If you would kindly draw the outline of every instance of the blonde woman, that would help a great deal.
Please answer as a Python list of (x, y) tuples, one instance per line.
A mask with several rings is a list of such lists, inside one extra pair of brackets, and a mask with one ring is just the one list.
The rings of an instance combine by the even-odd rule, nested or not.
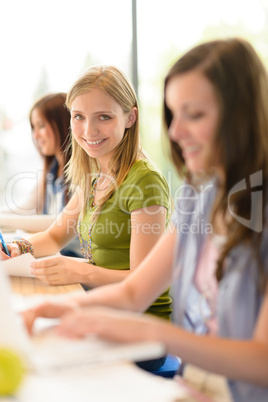
[[(72, 87), (67, 95), (66, 103), (71, 115), (72, 154), (67, 171), (74, 195), (55, 223), (47, 230), (31, 236), (28, 241), (22, 240), (10, 246), (12, 257), (24, 252), (31, 252), (37, 257), (55, 254), (71, 240), (78, 232), (84, 257), (88, 259), (89, 263), (76, 262), (64, 257), (56, 257), (32, 263), (32, 273), (42, 281), (52, 285), (68, 284), (80, 282), (90, 288), (121, 281), (130, 275), (133, 270), (140, 264), (165, 231), (169, 206), (169, 191), (167, 183), (163, 176), (158, 170), (145, 156), (140, 145), (138, 104), (134, 90), (124, 74), (114, 67), (94, 67), (85, 72)], [(171, 300), (166, 290), (147, 311), (168, 319), (171, 312)]]

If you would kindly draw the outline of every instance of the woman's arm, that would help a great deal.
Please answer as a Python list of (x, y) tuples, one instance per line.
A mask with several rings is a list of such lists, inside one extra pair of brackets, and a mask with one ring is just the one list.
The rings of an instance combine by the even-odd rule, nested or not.
[[(33, 263), (33, 274), (41, 280), (51, 285), (58, 285), (79, 282), (85, 284), (91, 288), (119, 282), (128, 277), (132, 270), (134, 270), (150, 251), (162, 235), (164, 233), (166, 221), (166, 207), (154, 205), (143, 209), (137, 209), (131, 213), (131, 232), (130, 255), (130, 269), (123, 270), (109, 269), (89, 264), (76, 263), (63, 257)], [(55, 249), (51, 242), (51, 250)], [(33, 236), (29, 239), (32, 243)], [(37, 243), (33, 241), (33, 246)]]
[(167, 289), (171, 282), (172, 269), (175, 243), (176, 239), (176, 228), (162, 236), (136, 269), (122, 282), (105, 286), (92, 290), (85, 295), (77, 296), (74, 299), (81, 308), (89, 305), (99, 305), (140, 312), (145, 311), (159, 295)]
[(76, 230), (76, 226), (79, 214), (81, 207), (79, 195), (75, 193), (67, 205), (57, 219), (46, 231), (37, 233), (29, 237), (28, 240), (32, 243), (34, 250), (34, 257), (41, 257), (55, 254), (60, 250), (77, 235)]
[(123, 281), (113, 284), (102, 286), (80, 295), (73, 296), (61, 303), (46, 303), (25, 312), (24, 316), (27, 327), (31, 330), (33, 323), (37, 317), (60, 317), (68, 311), (72, 311), (81, 308), (89, 306), (107, 306), (119, 309), (140, 312), (145, 311), (152, 303), (169, 285), (171, 281), (172, 273), (173, 258), (176, 236), (176, 228), (167, 233), (158, 241), (154, 247), (148, 254), (136, 270)]
[(59, 334), (70, 337), (80, 337), (90, 333), (94, 333), (105, 339), (123, 342), (154, 340), (163, 342), (167, 348), (167, 352), (179, 356), (185, 362), (199, 367), (205, 370), (228, 377), (228, 378), (250, 382), (262, 386), (268, 387), (268, 285), (252, 339), (246, 340), (237, 340), (208, 336), (195, 335), (161, 319), (146, 315), (139, 315), (132, 313), (115, 310), (94, 307), (72, 311), (64, 315), (60, 326), (58, 330)]

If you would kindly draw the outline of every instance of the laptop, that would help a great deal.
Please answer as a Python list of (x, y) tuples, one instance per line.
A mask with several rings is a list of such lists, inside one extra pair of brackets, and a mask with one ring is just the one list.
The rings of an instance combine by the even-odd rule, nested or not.
[(94, 336), (89, 336), (85, 338), (77, 340), (71, 340), (57, 336), (53, 331), (53, 327), (57, 324), (57, 320), (50, 320), (42, 318), (37, 319), (36, 323), (41, 323), (33, 336), (29, 336), (21, 316), (17, 313), (13, 307), (11, 289), (9, 280), (0, 262), (0, 345), (11, 347), (19, 352), (23, 357), (26, 367), (34, 372), (58, 371), (62, 370), (75, 369), (81, 367), (93, 367), (130, 361), (140, 361), (154, 359), (165, 355), (165, 348), (163, 344), (159, 342), (141, 342), (124, 344), (104, 341)]

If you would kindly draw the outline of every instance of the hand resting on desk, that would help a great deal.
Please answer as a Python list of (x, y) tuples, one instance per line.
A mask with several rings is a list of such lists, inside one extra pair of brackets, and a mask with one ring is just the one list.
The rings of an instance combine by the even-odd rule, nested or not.
[(59, 256), (57, 257), (42, 258), (41, 260), (32, 262), (30, 266), (31, 266), (31, 273), (37, 278), (43, 282), (52, 285), (66, 285), (76, 283), (80, 283), (84, 273), (88, 276), (88, 272), (91, 266), (87, 263), (75, 261), (75, 260), (67, 257)]
[[(66, 285), (76, 283), (80, 283), (84, 273), (88, 276), (89, 264), (67, 257), (60, 256), (58, 257), (53, 257), (43, 258), (38, 261), (35, 261), (30, 264), (31, 270), (31, 274), (38, 279), (45, 283), (49, 285)], [(21, 253), (20, 249), (17, 244), (11, 244), (7, 246), (11, 255), (11, 258), (19, 256)], [(2, 246), (0, 243), (0, 260), (5, 261), (3, 260), (11, 259), (2, 250)]]

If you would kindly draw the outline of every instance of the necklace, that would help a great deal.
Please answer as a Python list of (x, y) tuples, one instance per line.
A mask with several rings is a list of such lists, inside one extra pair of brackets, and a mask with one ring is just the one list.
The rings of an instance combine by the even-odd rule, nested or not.
[[(114, 175), (111, 180), (109, 177), (110, 182), (103, 188), (98, 189), (97, 186), (96, 184), (95, 191), (105, 191), (109, 186), (115, 182), (114, 177)], [(99, 181), (100, 177), (102, 177), (102, 175), (100, 172), (100, 176), (98, 179)], [(104, 182), (105, 184), (105, 182), (107, 178), (105, 178)]]
[(90, 225), (89, 223), (88, 236), (88, 240), (87, 251), (83, 244), (82, 234), (81, 230), (82, 212), (81, 210), (78, 221), (78, 232), (80, 244), (80, 247), (83, 257), (89, 259), (89, 263), (94, 264), (95, 264), (92, 254), (92, 232), (93, 226), (96, 220), (98, 215), (98, 211), (97, 204), (95, 204), (94, 200), (96, 191), (103, 191), (107, 189), (115, 180), (113, 179), (105, 188), (98, 190), (96, 188), (99, 180), (101, 176), (101, 170), (99, 170), (94, 180), (90, 195), (90, 200), (89, 209), (94, 211), (92, 215)]
[(94, 200), (95, 196), (96, 188), (99, 180), (101, 176), (101, 170), (99, 170), (97, 174), (95, 179), (94, 180), (92, 188), (90, 194), (90, 198), (91, 200), (90, 205), (90, 209), (91, 209), (96, 205)]
[(78, 227), (78, 232), (80, 244), (80, 248), (82, 253), (84, 257), (89, 259), (89, 263), (94, 264), (95, 264), (92, 254), (92, 242), (91, 235), (93, 226), (97, 216), (96, 211), (94, 213), (92, 217), (92, 220), (89, 226), (88, 237), (88, 242), (87, 251), (85, 248), (83, 244), (81, 229), (82, 211), (81, 212), (79, 216)]

